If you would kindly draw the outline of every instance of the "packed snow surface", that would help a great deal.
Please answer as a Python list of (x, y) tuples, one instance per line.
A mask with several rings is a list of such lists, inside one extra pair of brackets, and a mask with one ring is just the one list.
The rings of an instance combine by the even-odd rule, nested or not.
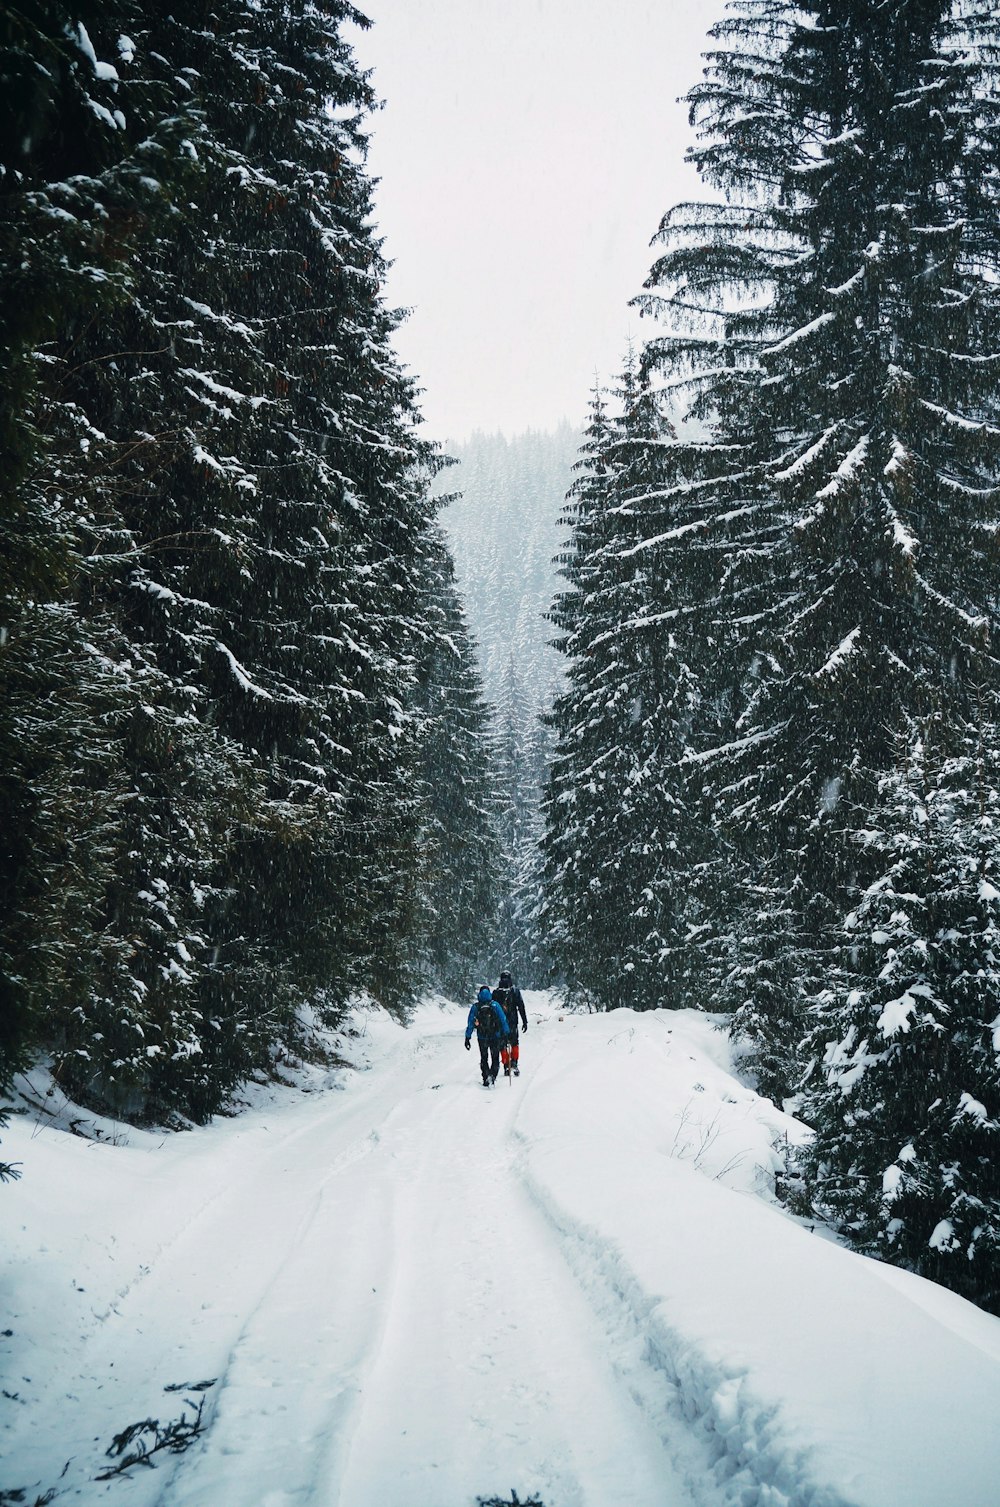
[[(462, 1050), (466, 1006), (425, 1005), (405, 1032), (376, 1010), (361, 1011), (344, 1046), (357, 1068), (300, 1072), (297, 1088), (258, 1087), (241, 1115), (181, 1134), (153, 1134), (113, 1126), (47, 1098), (48, 1114), (20, 1114), (4, 1134), (3, 1156), (23, 1162), (23, 1180), (0, 1190), (2, 1329), (0, 1336), (0, 1496), (155, 1507), (472, 1507), (477, 1498), (537, 1498), (554, 1507), (993, 1507), (1000, 1498), (1000, 1321), (934, 1285), (857, 1256), (785, 1214), (772, 1195), (783, 1146), (806, 1133), (734, 1075), (725, 1038), (708, 1018), (690, 1013), (575, 1015), (544, 994), (529, 994), (520, 1079), (481, 1088), (477, 1053)], [(201, 1403), (200, 1431), (185, 1448), (101, 1482), (112, 1440), (133, 1423), (193, 1421)]]

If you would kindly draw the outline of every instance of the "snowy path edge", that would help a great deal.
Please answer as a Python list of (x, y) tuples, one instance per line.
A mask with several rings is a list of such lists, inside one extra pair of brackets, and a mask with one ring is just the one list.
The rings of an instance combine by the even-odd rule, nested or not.
[[(689, 1012), (617, 1012), (575, 1021), (564, 1043), (527, 1086), (514, 1137), (518, 1175), (560, 1239), (564, 1254), (624, 1360), (624, 1378), (674, 1448), (686, 1448), (668, 1415), (684, 1419), (702, 1447), (701, 1481), (698, 1461), (688, 1461), (689, 1484), (714, 1507), (940, 1507), (995, 1507), (1000, 1464), (1000, 1321), (933, 1283), (854, 1253), (789, 1216), (774, 1199), (775, 1145), (793, 1122), (733, 1076), (729, 1045), (709, 1020)], [(632, 1348), (621, 1349), (622, 1330), (632, 1333)]]
[[(547, 1184), (522, 1163), (521, 1174), (524, 1186), (561, 1241), (567, 1262), (612, 1331), (624, 1328), (634, 1337), (632, 1373), (623, 1377), (639, 1402), (668, 1437), (671, 1414), (696, 1432), (707, 1451), (715, 1488), (699, 1492), (698, 1476), (688, 1463), (688, 1484), (708, 1502), (717, 1503), (720, 1484), (725, 1501), (757, 1507), (857, 1507), (857, 1501), (811, 1479), (806, 1453), (781, 1437), (778, 1402), (769, 1408), (746, 1404), (741, 1397), (743, 1377), (701, 1352), (684, 1329), (670, 1323), (664, 1305), (648, 1295), (616, 1243), (603, 1237), (596, 1228), (570, 1216)], [(650, 1368), (660, 1384), (650, 1387)]]

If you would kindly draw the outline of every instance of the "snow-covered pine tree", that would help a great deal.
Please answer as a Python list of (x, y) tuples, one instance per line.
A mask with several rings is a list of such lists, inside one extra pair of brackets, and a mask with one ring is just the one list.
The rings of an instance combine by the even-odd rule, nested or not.
[(247, 14), (240, 4), (224, 8), (205, 37), (197, 9), (156, 22), (146, 40), (150, 55), (169, 60), (162, 81), (187, 80), (204, 112), (208, 141), (197, 215), (156, 246), (143, 291), (154, 327), (168, 332), (169, 359), (135, 366), (133, 424), (140, 427), (144, 406), (167, 408), (182, 439), (157, 490), (156, 516), (145, 501), (141, 524), (155, 542), (123, 584), (139, 633), (164, 646), (219, 725), (266, 773), (266, 802), (223, 855), (209, 997), (232, 1002), (222, 1014), (226, 1055), (239, 1069), (286, 1025), (297, 1003), (321, 988), (331, 1003), (364, 986), (391, 1002), (403, 999), (418, 812), (409, 772), (416, 755), (405, 712), (421, 600), (411, 580), (430, 516), (424, 448), (415, 438), (412, 387), (388, 347), (394, 321), (382, 299), (383, 264), (372, 228), (362, 119), (374, 101), (341, 33), (354, 9), (332, 2), (295, 15), (276, 0)]
[(674, 632), (679, 613), (664, 600), (670, 584), (657, 578), (658, 564), (643, 535), (644, 511), (659, 474), (658, 448), (673, 435), (656, 395), (638, 378), (630, 359), (619, 390), (621, 417), (609, 420), (596, 393), (584, 448), (581, 477), (570, 496), (571, 550), (565, 569), (570, 588), (557, 602), (556, 618), (567, 663), (568, 692), (557, 701), (554, 722), (558, 737), (547, 804), (548, 913), (553, 919), (555, 965), (574, 988), (571, 958), (587, 956), (579, 985), (596, 1004), (645, 1008), (678, 1003), (695, 902), (686, 866), (696, 862), (681, 768), (697, 697)]
[(689, 630), (693, 612), (702, 606), (689, 573), (675, 573), (670, 556), (659, 549), (660, 535), (673, 533), (664, 504), (664, 484), (672, 477), (679, 440), (664, 408), (664, 395), (652, 387), (647, 372), (636, 371), (631, 352), (619, 388), (621, 411), (611, 457), (615, 470), (613, 531), (605, 550), (604, 574), (617, 585), (608, 644), (614, 644), (618, 667), (607, 680), (609, 694), (628, 702), (630, 727), (625, 730), (616, 818), (609, 809), (621, 850), (619, 911), (631, 936), (627, 961), (634, 1005), (640, 1008), (704, 1004), (711, 999), (712, 959), (721, 945), (712, 909), (721, 883), (719, 845), (702, 803), (697, 767), (690, 758), (703, 739), (705, 718), (714, 728), (716, 712), (702, 690), (712, 652)]
[[(87, 45), (135, 60), (145, 88), (124, 115), (130, 135), (149, 144), (136, 192), (101, 227), (109, 258), (127, 252), (135, 266), (101, 321), (55, 314), (43, 361), (58, 374), (25, 416), (41, 431), (56, 413), (73, 442), (48, 455), (44, 483), (53, 515), (72, 507), (75, 557), (61, 608), (97, 664), (106, 705), (86, 704), (100, 754), (81, 779), (95, 808), (81, 825), (76, 860), (95, 831), (95, 881), (55, 934), (78, 968), (73, 1009), (51, 1012), (46, 1033), (72, 1089), (132, 1110), (171, 1107), (208, 1114), (235, 1079), (266, 1058), (301, 1002), (324, 990), (333, 1006), (355, 987), (402, 1001), (417, 862), (416, 739), (408, 707), (423, 604), (411, 581), (431, 519), (426, 448), (416, 439), (412, 385), (388, 347), (395, 319), (382, 302), (383, 265), (372, 227), (362, 121), (372, 97), (341, 34), (352, 7), (328, 2), (301, 12), (272, 0), (261, 6), (180, 4), (155, 17), (103, 6)], [(168, 128), (182, 149), (168, 154), (161, 138)], [(78, 482), (80, 439), (91, 470)], [(65, 221), (52, 215), (56, 243)]]
[(491, 711), (484, 700), (474, 650), (455, 583), (453, 563), (442, 534), (434, 532), (424, 565), (426, 642), (419, 657), (414, 707), (419, 720), (421, 811), (418, 852), (420, 881), (416, 887), (417, 913), (413, 926), (414, 947), (427, 983), (454, 998), (466, 998), (481, 978), (491, 953), (502, 896), (503, 876), (497, 834), (498, 806)]
[(108, 959), (101, 925), (129, 791), (118, 750), (123, 728), (140, 715), (140, 696), (124, 683), (114, 633), (103, 619), (83, 624), (71, 601), (89, 567), (79, 525), (99, 492), (113, 490), (115, 459), (71, 390), (87, 331), (128, 302), (134, 282), (132, 266), (142, 224), (153, 224), (170, 207), (161, 169), (177, 159), (176, 144), (185, 127), (180, 113), (155, 118), (148, 81), (130, 68), (134, 54), (125, 32), (133, 7), (64, 4), (49, 0), (44, 5), (5, 11), (0, 21), (0, 341), (5, 351), (0, 373), (0, 507), (3, 516), (2, 619), (0, 626), (0, 827), (3, 858), (0, 879), (0, 1056), (10, 1068), (44, 1035), (48, 1042), (91, 994)]
[[(724, 201), (672, 210), (660, 227), (664, 252), (651, 273), (645, 307), (672, 325), (649, 349), (647, 358), (692, 393), (691, 412), (711, 425), (708, 444), (693, 448), (664, 504), (672, 505), (680, 567), (714, 564), (705, 620), (723, 624), (718, 679), (732, 732), (700, 755), (749, 872), (763, 875), (781, 903), (742, 912), (737, 943), (750, 959), (794, 949), (804, 908), (833, 920), (864, 873), (864, 853), (851, 839), (848, 816), (872, 800), (905, 718), (935, 703), (948, 715), (968, 715), (969, 685), (992, 678), (988, 652), (998, 476), (996, 176), (988, 160), (995, 105), (987, 65), (991, 17), (959, 4), (785, 3), (781, 0), (740, 0), (713, 33), (719, 47), (689, 101), (702, 139), (691, 156)], [(791, 932), (783, 898), (795, 885), (799, 898)], [(769, 1031), (763, 999), (750, 1005), (757, 1030)], [(834, 932), (818, 939), (814, 978)]]
[(832, 989), (811, 1042), (819, 1060), (805, 1096), (804, 1110), (818, 1132), (804, 1159), (812, 1207), (846, 1231), (860, 1248), (942, 1282), (994, 1311), (1000, 1311), (1000, 799), (996, 781), (1000, 744), (993, 721), (956, 729), (939, 717), (929, 717), (914, 726), (901, 749), (898, 766), (881, 775), (876, 809), (858, 815), (872, 878), (844, 923), (844, 975)]
[(525, 687), (525, 678), (512, 653), (504, 678), (497, 714), (496, 751), (499, 806), (498, 817), (499, 863), (496, 876), (499, 910), (490, 958), (495, 970), (509, 969), (520, 986), (538, 987), (546, 976), (545, 943), (536, 923), (542, 893), (540, 844), (542, 836), (541, 803), (548, 766), (548, 734)]
[(557, 696), (549, 721), (555, 740), (550, 775), (543, 803), (545, 830), (542, 847), (544, 888), (539, 920), (555, 976), (572, 996), (593, 1004), (609, 1003), (605, 987), (619, 946), (612, 918), (597, 893), (595, 842), (606, 842), (608, 834), (594, 830), (603, 810), (600, 800), (601, 760), (612, 743), (613, 733), (601, 725), (594, 703), (593, 644), (605, 627), (594, 609), (600, 582), (595, 563), (606, 535), (613, 496), (613, 471), (608, 457), (614, 432), (602, 389), (595, 383), (574, 483), (568, 492), (564, 516), (569, 533), (567, 550), (559, 558), (566, 586), (555, 598), (551, 615), (556, 631), (554, 643), (566, 658), (566, 688)]

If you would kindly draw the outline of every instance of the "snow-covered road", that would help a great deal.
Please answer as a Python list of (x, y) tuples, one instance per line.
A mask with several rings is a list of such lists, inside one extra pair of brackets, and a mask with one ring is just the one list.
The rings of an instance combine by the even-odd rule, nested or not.
[[(407, 1033), (372, 1011), (354, 1045), (370, 1071), (337, 1074), (310, 1094), (265, 1090), (242, 1116), (169, 1138), (128, 1131), (125, 1144), (94, 1143), (18, 1118), (3, 1149), (24, 1162), (23, 1182), (0, 1191), (7, 1335), (0, 1336), (0, 1489), (69, 1502), (120, 1502), (132, 1507), (473, 1507), (477, 1497), (537, 1497), (552, 1507), (992, 1507), (1000, 1457), (990, 1421), (1000, 1401), (1000, 1323), (939, 1289), (853, 1256), (791, 1222), (768, 1197), (776, 1136), (802, 1132), (729, 1074), (726, 1043), (701, 1016), (561, 1016), (546, 996), (530, 996), (521, 1079), (483, 1090), (474, 1053), (461, 1050), (464, 1010), (425, 1007)], [(182, 1452), (100, 1483), (112, 1437), (137, 1420), (190, 1418), (202, 1397), (204, 1431)]]
[[(33, 1315), (52, 1352), (23, 1358), (38, 1380), (20, 1380), (22, 1407), (9, 1408), (4, 1455), (16, 1468), (0, 1487), (55, 1487), (67, 1500), (117, 1498), (172, 1507), (258, 1507), (468, 1504), (478, 1495), (539, 1494), (553, 1507), (620, 1500), (642, 1507), (691, 1503), (660, 1434), (617, 1376), (608, 1336), (587, 1305), (540, 1210), (521, 1184), (516, 1126), (531, 1074), (488, 1091), (479, 1086), (475, 1054), (461, 1051), (462, 1018), (431, 1017), (438, 1028), (377, 1043), (378, 1066), (341, 1093), (318, 1094), (167, 1142), (157, 1152), (92, 1145), (46, 1131), (23, 1151), (28, 1175), (9, 1200), (30, 1196), (32, 1169), (43, 1150), (69, 1152), (71, 1163), (112, 1162), (126, 1180), (90, 1188), (95, 1199), (55, 1222), (67, 1237), (51, 1268), (59, 1290), (37, 1304), (26, 1279), (16, 1335)], [(191, 1390), (164, 1395), (164, 1387), (208, 1380), (205, 1434), (183, 1454), (102, 1485), (92, 1479), (107, 1463), (99, 1447), (136, 1419), (178, 1417)], [(555, 1046), (543, 1028), (525, 1036), (525, 1061), (536, 1068)], [(74, 1202), (72, 1164), (55, 1195)], [(58, 1322), (43, 1322), (54, 1298)]]
[[(187, 1456), (163, 1502), (179, 1507), (219, 1503), (401, 1504), (468, 1503), (478, 1494), (537, 1491), (554, 1504), (608, 1503), (618, 1490), (636, 1507), (690, 1502), (649, 1422), (616, 1379), (601, 1329), (593, 1320), (543, 1218), (520, 1184), (511, 1145), (525, 1080), (483, 1091), (454, 1020), (450, 1032), (407, 1040), (383, 1067), (349, 1124), (329, 1105), (314, 1114), (308, 1134), (293, 1133), (259, 1164), (242, 1208), (213, 1208), (212, 1222), (191, 1237), (228, 1253), (221, 1270), (203, 1256), (201, 1282), (227, 1310), (244, 1313), (234, 1342), (226, 1341), (211, 1430), (202, 1449)], [(268, 1250), (266, 1286), (230, 1304), (225, 1269), (238, 1258), (234, 1244)]]

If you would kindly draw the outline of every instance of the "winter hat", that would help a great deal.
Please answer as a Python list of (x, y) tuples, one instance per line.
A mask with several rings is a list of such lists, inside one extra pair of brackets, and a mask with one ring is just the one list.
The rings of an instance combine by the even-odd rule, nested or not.
[(501, 986), (506, 985), (512, 985), (513, 982), (511, 973), (507, 971), (501, 972), (499, 982)]
[(492, 992), (487, 984), (482, 984), (479, 990), (478, 997), (479, 1002), (484, 1003), (492, 1000)]

